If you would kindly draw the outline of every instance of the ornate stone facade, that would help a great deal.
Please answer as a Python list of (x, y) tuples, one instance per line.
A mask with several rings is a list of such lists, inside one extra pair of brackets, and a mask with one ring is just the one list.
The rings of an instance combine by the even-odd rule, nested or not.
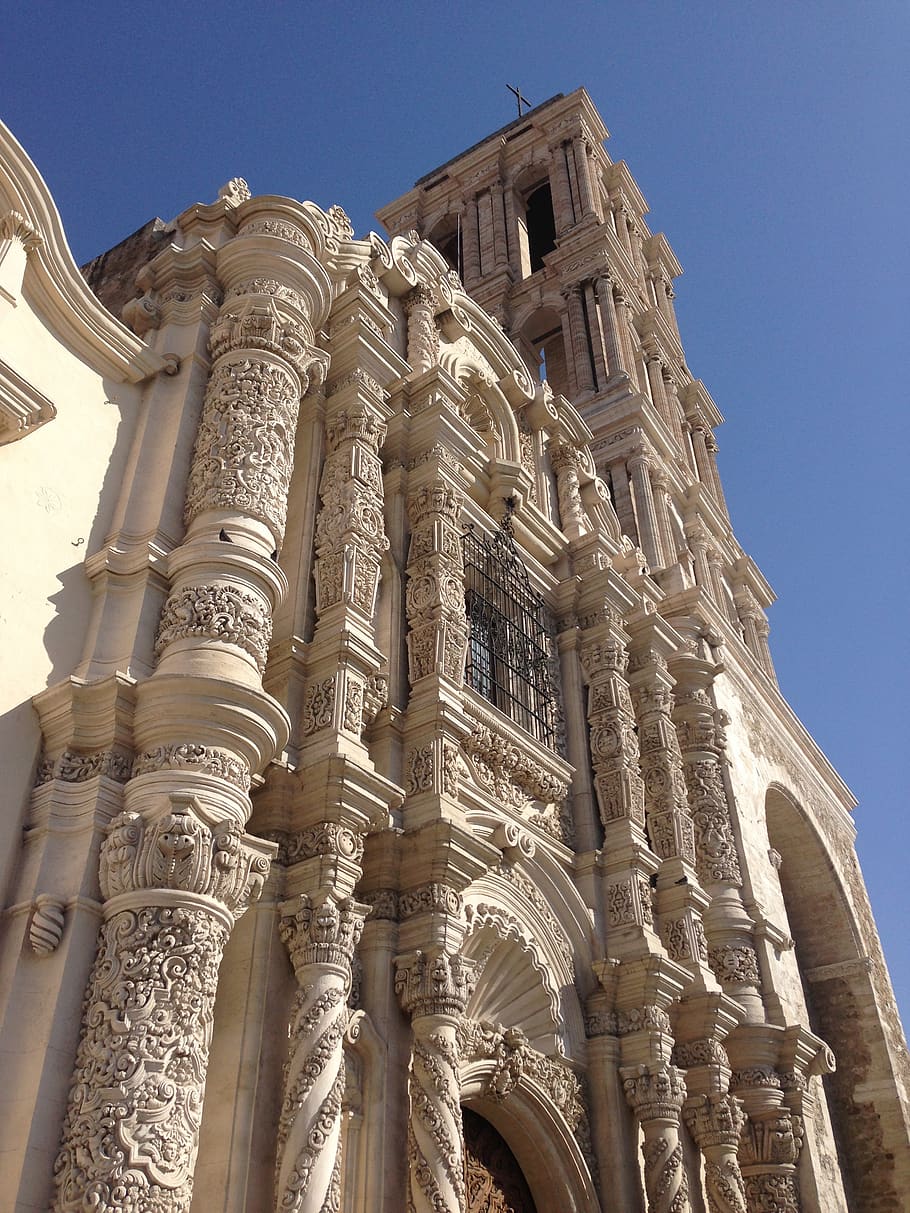
[[(0, 439), (12, 497), (43, 557), (22, 556), (26, 625), (8, 675), (13, 698), (0, 730), (7, 797), (0, 1002), (2, 1190), (14, 1212), (199, 1213), (210, 1208), (308, 1213), (461, 1213), (518, 1201), (541, 1212), (884, 1213), (910, 1207), (906, 1053), (852, 844), (851, 798), (780, 696), (766, 639), (771, 590), (732, 534), (716, 463), (717, 408), (685, 362), (673, 311), (674, 253), (645, 223), (645, 203), (625, 164), (609, 160), (599, 115), (582, 91), (548, 102), (427, 177), (381, 214), (390, 236), (357, 239), (343, 210), (253, 193), (240, 177), (177, 217), (167, 243), (126, 245), (139, 293), (117, 322), (86, 289), (60, 240), (41, 178), (0, 132), (0, 305), (17, 308), (17, 327), (0, 327)], [(51, 399), (35, 386), (49, 340), (74, 389)], [(52, 521), (64, 498), (75, 528), (93, 537), (80, 567)], [(77, 492), (67, 476), (75, 446), (85, 453)]]

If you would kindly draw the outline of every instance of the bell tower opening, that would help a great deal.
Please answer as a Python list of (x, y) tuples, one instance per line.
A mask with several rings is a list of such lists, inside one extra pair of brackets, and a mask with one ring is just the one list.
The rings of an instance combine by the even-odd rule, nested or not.
[(527, 237), (529, 272), (532, 274), (544, 267), (543, 257), (555, 249), (555, 222), (550, 185), (548, 181), (540, 184), (528, 193), (525, 202), (525, 228)]
[(463, 1107), (462, 1111), (465, 1145), (466, 1213), (537, 1213), (537, 1209), (521, 1168), (506, 1141), (488, 1121), (473, 1111)]

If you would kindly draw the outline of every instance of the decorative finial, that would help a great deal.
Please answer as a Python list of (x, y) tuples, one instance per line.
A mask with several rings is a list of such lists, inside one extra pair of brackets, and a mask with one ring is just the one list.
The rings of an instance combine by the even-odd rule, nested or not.
[(240, 177), (234, 177), (221, 187), (218, 193), (218, 198), (225, 200), (230, 206), (238, 206), (251, 198), (251, 190), (246, 180)]

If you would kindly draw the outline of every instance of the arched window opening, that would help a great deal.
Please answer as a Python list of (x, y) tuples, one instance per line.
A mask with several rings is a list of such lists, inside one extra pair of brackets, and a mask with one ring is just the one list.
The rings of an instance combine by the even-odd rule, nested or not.
[(435, 247), (442, 255), (450, 267), (463, 279), (464, 275), (462, 233), (459, 215), (448, 215), (435, 226), (429, 238)]
[(522, 334), (522, 344), (532, 367), (536, 362), (539, 380), (547, 380), (554, 393), (571, 396), (568, 373), (564, 334), (560, 317), (554, 310), (548, 308), (536, 313), (524, 327)]
[(537, 186), (527, 197), (525, 211), (530, 269), (531, 274), (544, 267), (543, 257), (555, 249), (555, 222), (549, 181)]
[(466, 595), (465, 600), (470, 633), (465, 675), (467, 684), (544, 745), (555, 749), (560, 741), (558, 725), (561, 715), (556, 669), (555, 630), (552, 617), (541, 595), (532, 588), (525, 568), (517, 552), (508, 514), (501, 529), (489, 538), (470, 527), (463, 535)]

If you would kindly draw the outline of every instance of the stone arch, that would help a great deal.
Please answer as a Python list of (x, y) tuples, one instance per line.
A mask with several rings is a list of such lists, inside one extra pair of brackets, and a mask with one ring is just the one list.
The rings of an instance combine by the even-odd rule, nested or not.
[(518, 1162), (538, 1211), (557, 1209), (562, 1213), (594, 1213), (601, 1208), (584, 1145), (587, 1132), (587, 1122), (584, 1116), (574, 1126), (570, 1122), (572, 1111), (559, 1106), (544, 1077), (523, 1073), (504, 1097), (491, 1092), (490, 1082), (497, 1064), (490, 1060), (471, 1060), (462, 1070), (462, 1105), (487, 1120), (502, 1137)]
[(559, 309), (551, 303), (536, 308), (523, 317), (517, 330), (519, 345), (529, 365), (537, 367), (539, 379), (546, 379), (555, 394), (568, 396), (572, 395), (569, 373), (571, 353), (566, 347), (564, 331)]
[(781, 859), (775, 862), (812, 1028), (833, 1048), (838, 1069), (823, 1079), (849, 1205), (859, 1213), (899, 1206), (904, 1186), (908, 1165), (905, 1123), (896, 1095), (887, 1028), (882, 1019), (883, 994), (880, 987), (887, 979), (876, 941), (866, 941), (851, 898), (831, 854), (829, 844), (798, 800), (785, 786), (773, 782), (766, 792), (765, 811), (769, 842)]
[(512, 407), (498, 382), (499, 378), (489, 361), (465, 335), (452, 342), (444, 342), (440, 354), (440, 363), (462, 387), (467, 397), (464, 407), (469, 422), (498, 458), (518, 463), (522, 460), (518, 429)]
[(435, 220), (431, 227), (426, 228), (427, 238), (442, 256), (450, 268), (463, 278), (464, 274), (463, 257), (463, 247), (461, 229), (461, 217), (457, 212), (449, 211)]

